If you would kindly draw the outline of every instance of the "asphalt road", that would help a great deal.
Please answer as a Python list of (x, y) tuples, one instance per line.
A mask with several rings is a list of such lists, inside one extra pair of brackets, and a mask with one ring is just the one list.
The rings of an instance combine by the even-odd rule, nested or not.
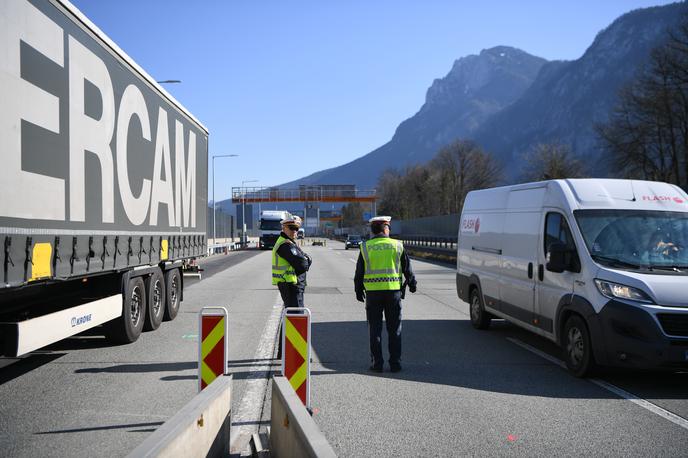
[[(317, 268), (310, 276), (306, 302), (313, 312), (313, 348), (312, 405), (316, 410), (315, 419), (339, 456), (456, 456), (477, 455), (578, 456), (588, 454), (611, 456), (688, 456), (688, 420), (682, 427), (590, 381), (574, 378), (562, 368), (532, 351), (560, 357), (557, 349), (545, 339), (529, 334), (504, 321), (495, 321), (490, 331), (476, 331), (470, 325), (467, 305), (457, 299), (454, 269), (417, 261), (413, 263), (419, 283), (417, 294), (408, 294), (403, 306), (403, 372), (376, 374), (368, 372), (367, 332), (364, 305), (355, 301), (352, 280), (357, 252), (343, 250), (341, 244), (331, 243), (327, 249), (311, 248)], [(688, 374), (668, 374), (611, 373), (601, 378), (684, 418), (688, 418)], [(529, 344), (533, 351), (513, 342)]]
[(120, 346), (109, 346), (97, 327), (86, 334), (67, 339), (0, 369), (0, 456), (124, 456), (191, 399), (197, 393), (197, 313), (203, 306), (220, 305), (228, 307), (232, 313), (230, 324), (230, 366), (237, 376), (233, 388), (234, 399), (240, 399), (245, 383), (245, 367), (251, 359), (266, 317), (275, 301), (276, 292), (254, 273), (262, 268), (264, 259), (258, 256), (259, 252), (234, 252), (204, 260), (203, 281), (185, 278), (184, 301), (179, 314), (173, 322), (166, 322), (156, 331), (143, 333), (136, 343)]
[[(560, 353), (550, 342), (497, 320), (487, 332), (470, 328), (467, 305), (457, 299), (453, 268), (417, 261), (413, 263), (419, 282), (419, 292), (408, 296), (403, 309), (403, 372), (375, 374), (368, 372), (367, 330), (364, 307), (355, 300), (352, 281), (357, 250), (345, 251), (341, 243), (329, 242), (327, 247), (306, 247), (314, 259), (305, 301), (312, 312), (313, 354), (311, 389), (315, 420), (339, 456), (594, 455), (617, 456), (686, 456), (688, 447), (688, 374), (630, 373), (609, 372), (597, 380), (574, 379), (556, 363)], [(142, 337), (132, 345), (111, 347), (96, 333), (66, 340), (0, 371), (0, 456), (124, 456), (196, 394), (197, 312), (206, 305), (226, 305), (230, 313), (230, 372), (234, 373), (232, 432), (233, 451), (243, 451), (252, 432), (266, 429), (269, 419), (269, 374), (278, 367), (272, 358), (280, 308), (277, 291), (271, 286), (268, 252), (241, 252), (205, 260), (203, 281), (187, 281), (182, 312), (177, 319)], [(638, 398), (629, 401), (619, 388)]]

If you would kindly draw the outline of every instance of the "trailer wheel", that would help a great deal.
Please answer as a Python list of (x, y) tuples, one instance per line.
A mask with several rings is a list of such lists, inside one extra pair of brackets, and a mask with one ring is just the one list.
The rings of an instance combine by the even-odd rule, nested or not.
[(139, 337), (143, 329), (147, 307), (146, 306), (146, 292), (144, 281), (139, 277), (129, 279), (124, 287), (123, 296), (123, 306), (122, 315), (118, 318), (108, 323), (105, 328), (107, 338), (113, 342), (126, 344), (136, 341)]
[(147, 295), (147, 308), (146, 319), (144, 325), (144, 330), (148, 331), (157, 329), (163, 321), (163, 316), (165, 312), (166, 293), (165, 286), (165, 282), (161, 271), (158, 267), (145, 281), (145, 288)]
[(592, 351), (591, 339), (586, 324), (582, 318), (577, 315), (573, 315), (566, 321), (562, 341), (562, 348), (564, 352), (564, 360), (569, 371), (576, 377), (584, 377), (592, 374), (596, 370), (596, 365)]
[(472, 326), (477, 329), (484, 330), (488, 328), (491, 322), (491, 315), (485, 311), (478, 289), (474, 288), (471, 293), (470, 298), (470, 303), (469, 307), (470, 311), (470, 318)]
[(181, 278), (179, 273), (179, 269), (171, 269), (165, 273), (166, 299), (166, 305), (164, 311), (164, 321), (172, 321), (177, 315), (180, 307), (181, 293)]

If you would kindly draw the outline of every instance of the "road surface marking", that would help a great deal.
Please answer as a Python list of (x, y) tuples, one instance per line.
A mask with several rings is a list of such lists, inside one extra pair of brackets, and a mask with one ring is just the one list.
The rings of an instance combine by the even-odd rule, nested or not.
[[(588, 381), (615, 394), (620, 397), (629, 401), (687, 430), (688, 430), (688, 420), (665, 409), (653, 403), (639, 397), (603, 380), (590, 378), (589, 377)], [(565, 369), (567, 369), (564, 362), (525, 343), (513, 338), (506, 338), (511, 342)]]
[(357, 263), (357, 260), (350, 258), (349, 259), (350, 261), (354, 263)]
[(278, 294), (269, 318), (264, 327), (258, 346), (254, 355), (254, 361), (264, 361), (268, 363), (255, 367), (255, 376), (248, 380), (236, 413), (232, 413), (232, 425), (230, 437), (230, 448), (233, 453), (242, 453), (248, 446), (251, 435), (259, 432), (259, 427), (262, 415), (262, 411), (271, 369), (269, 361), (273, 358), (274, 346), (279, 327), (283, 306), (281, 298)]

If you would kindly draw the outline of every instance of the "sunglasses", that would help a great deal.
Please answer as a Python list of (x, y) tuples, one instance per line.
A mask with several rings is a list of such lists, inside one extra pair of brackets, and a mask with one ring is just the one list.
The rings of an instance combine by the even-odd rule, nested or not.
[(299, 226), (293, 225), (287, 225), (289, 226), (285, 226), (290, 230), (295, 231), (299, 229)]

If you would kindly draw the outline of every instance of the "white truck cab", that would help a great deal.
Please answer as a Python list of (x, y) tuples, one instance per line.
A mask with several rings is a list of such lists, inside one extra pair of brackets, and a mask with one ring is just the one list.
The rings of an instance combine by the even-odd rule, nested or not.
[(272, 249), (278, 238), (281, 232), (281, 221), (291, 216), (291, 215), (288, 211), (278, 210), (266, 210), (261, 212), (260, 217), (260, 227), (259, 245), (260, 249)]
[(688, 195), (677, 186), (658, 182), (605, 179), (571, 179), (540, 182), (470, 192), (465, 201), (460, 223), (457, 259), (457, 291), (460, 298), (470, 304), (470, 317), (474, 327), (486, 330), (492, 317), (499, 317), (554, 341), (562, 347), (567, 368), (577, 376), (585, 376), (598, 365), (666, 369), (688, 369)]

